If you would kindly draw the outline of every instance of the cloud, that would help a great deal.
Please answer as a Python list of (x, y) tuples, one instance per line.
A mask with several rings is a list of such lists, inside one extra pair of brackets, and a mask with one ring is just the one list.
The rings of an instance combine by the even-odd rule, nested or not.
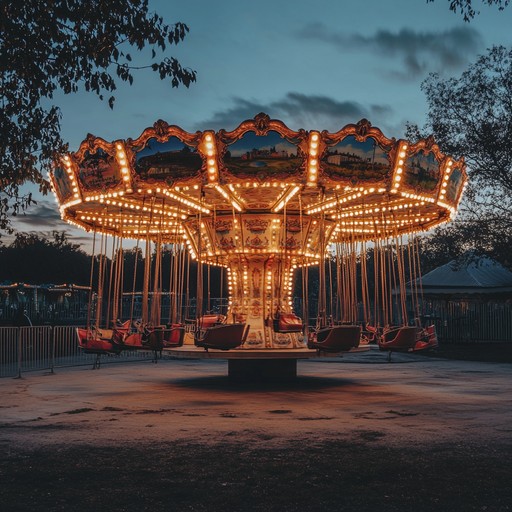
[(69, 226), (61, 221), (59, 211), (57, 205), (53, 202), (42, 200), (38, 200), (37, 205), (30, 206), (25, 213), (21, 213), (16, 216), (12, 220), (17, 230), (21, 231), (34, 230), (62, 230)]
[(385, 58), (401, 58), (402, 68), (388, 70), (386, 74), (402, 79), (420, 79), (430, 72), (443, 72), (458, 71), (464, 68), (483, 46), (483, 40), (479, 32), (473, 28), (463, 27), (458, 27), (443, 31), (418, 32), (408, 29), (403, 29), (397, 32), (392, 32), (388, 30), (380, 30), (370, 36), (364, 36), (360, 34), (347, 35), (343, 32), (332, 30), (322, 23), (310, 23), (294, 34), (296, 38), (322, 42), (335, 48), (342, 52), (355, 50), (375, 52)]
[(390, 107), (385, 105), (373, 105), (367, 108), (354, 101), (338, 101), (330, 97), (321, 95), (310, 95), (294, 92), (289, 92), (283, 97), (266, 104), (237, 97), (232, 97), (232, 105), (225, 110), (215, 112), (211, 119), (201, 123), (201, 130), (206, 126), (212, 129), (218, 129), (223, 128), (229, 131), (234, 129), (244, 120), (253, 118), (258, 112), (265, 112), (272, 118), (280, 119), (292, 129), (296, 130), (300, 128), (336, 131), (346, 124), (356, 122), (363, 118), (371, 119), (377, 117), (383, 119), (390, 116), (392, 111)]

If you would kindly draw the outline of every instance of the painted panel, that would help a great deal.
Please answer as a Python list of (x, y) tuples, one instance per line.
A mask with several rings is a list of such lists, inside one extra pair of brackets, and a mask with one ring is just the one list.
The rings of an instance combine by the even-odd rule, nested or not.
[(87, 192), (102, 191), (110, 189), (114, 189), (122, 186), (122, 179), (119, 167), (114, 157), (100, 148), (98, 148), (94, 154), (86, 150), (83, 160), (79, 165), (79, 180), (83, 190)]
[(462, 176), (460, 169), (454, 168), (449, 178), (448, 183), (446, 194), (446, 200), (451, 203), (455, 203), (458, 197), (460, 192), (463, 185)]
[(365, 180), (379, 181), (385, 178), (390, 171), (391, 167), (387, 152), (382, 149), (373, 137), (369, 137), (363, 142), (357, 141), (355, 136), (349, 135), (334, 146), (330, 146), (322, 156), (321, 165), (323, 173), (331, 179), (339, 180), (344, 178), (352, 183), (356, 183), (361, 180)]
[(196, 176), (201, 169), (203, 162), (202, 158), (195, 148), (189, 146), (176, 137), (170, 137), (167, 142), (160, 142), (154, 138), (150, 138), (147, 142), (144, 148), (136, 153), (135, 166), (135, 172), (146, 180), (164, 181), (170, 184), (178, 180), (183, 180)]
[(278, 133), (270, 130), (267, 135), (259, 136), (252, 132), (245, 133), (242, 138), (227, 147), (224, 162), (228, 171), (237, 177), (244, 179), (255, 179), (262, 181), (270, 178), (285, 179), (295, 175), (302, 166), (303, 159), (298, 156), (297, 147), (285, 139)]
[(421, 150), (419, 152), (408, 157), (405, 164), (405, 175), (402, 184), (426, 192), (432, 192), (435, 190), (439, 180), (439, 164), (433, 153)]
[(60, 204), (65, 203), (73, 198), (73, 193), (70, 180), (65, 170), (59, 167), (53, 171), (54, 184), (56, 191)]

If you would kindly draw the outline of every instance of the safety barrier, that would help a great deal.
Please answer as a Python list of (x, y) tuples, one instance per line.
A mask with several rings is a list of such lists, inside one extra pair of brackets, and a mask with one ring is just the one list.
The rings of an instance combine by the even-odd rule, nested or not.
[[(0, 377), (21, 377), (22, 373), (39, 370), (53, 372), (57, 367), (93, 365), (97, 356), (84, 353), (79, 349), (75, 326), (37, 326), (35, 327), (0, 327)], [(153, 359), (153, 352), (144, 350), (136, 351), (125, 351), (118, 355), (106, 354), (102, 357), (101, 364), (108, 363)]]

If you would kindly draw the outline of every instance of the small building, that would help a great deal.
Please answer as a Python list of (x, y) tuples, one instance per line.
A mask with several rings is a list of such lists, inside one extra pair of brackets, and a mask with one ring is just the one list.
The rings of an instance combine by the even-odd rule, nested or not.
[(478, 257), (469, 256), (460, 260), (454, 260), (433, 270), (422, 277), (420, 289), (422, 292), (424, 313), (435, 322), (440, 340), (456, 342), (470, 342), (487, 341), (512, 342), (512, 272), (488, 257)]
[(424, 297), (445, 299), (448, 297), (469, 300), (512, 300), (512, 272), (507, 269), (497, 262), (487, 257), (475, 257), (466, 259), (461, 262), (454, 260), (431, 271), (420, 278)]

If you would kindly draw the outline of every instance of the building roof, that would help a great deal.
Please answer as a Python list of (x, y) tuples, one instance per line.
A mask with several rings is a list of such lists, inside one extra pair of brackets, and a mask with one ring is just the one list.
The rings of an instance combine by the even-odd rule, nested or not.
[(497, 293), (504, 293), (508, 292), (512, 293), (512, 273), (507, 269), (497, 262), (487, 257), (474, 257), (472, 258), (467, 258), (463, 261), (454, 260), (433, 270), (422, 277), (422, 285), (424, 293), (431, 294)]

